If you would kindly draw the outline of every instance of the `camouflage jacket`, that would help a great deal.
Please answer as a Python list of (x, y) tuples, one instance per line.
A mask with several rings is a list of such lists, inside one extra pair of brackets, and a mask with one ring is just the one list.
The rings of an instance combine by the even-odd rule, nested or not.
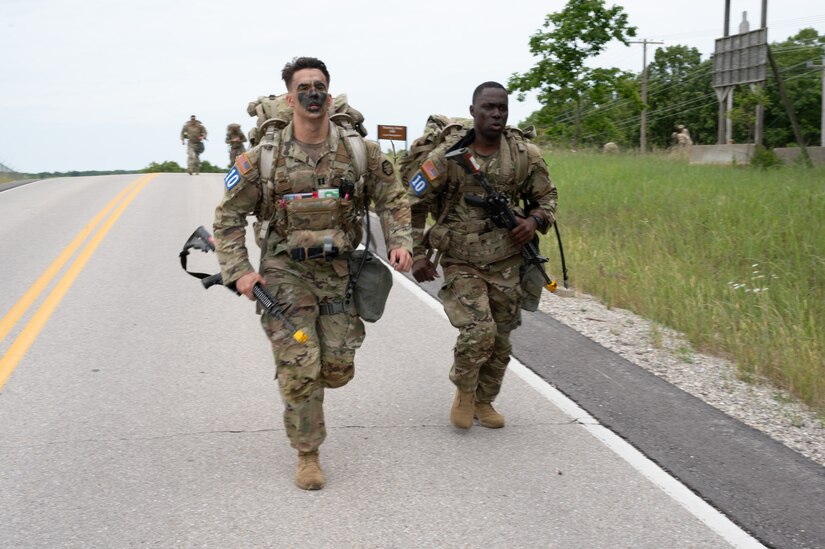
[[(520, 250), (512, 241), (507, 230), (495, 227), (485, 209), (467, 205), (462, 198), (466, 193), (483, 197), (484, 191), (474, 178), (466, 173), (454, 162), (447, 162), (444, 157), (455, 140), (444, 143), (432, 151), (420, 168), (422, 177), (415, 189), (412, 184), (408, 190), (411, 204), (414, 248), (414, 261), (424, 257), (427, 249), (437, 249), (442, 253), (441, 262), (444, 267), (454, 264), (469, 264), (483, 271), (499, 272), (522, 263)], [(507, 130), (502, 136), (499, 151), (486, 158), (475, 155), (493, 189), (506, 194), (511, 204), (517, 205), (524, 199), (527, 207), (514, 206), (517, 215), (533, 215), (543, 220), (538, 229), (545, 234), (554, 221), (557, 202), (557, 190), (549, 176), (548, 168), (538, 147)], [(438, 221), (443, 211), (443, 222), (425, 232), (425, 224), (428, 212)]]
[[(247, 215), (257, 215), (256, 230), (262, 222), (275, 220), (278, 206), (287, 194), (310, 192), (323, 188), (338, 186), (342, 180), (355, 181), (355, 168), (349, 159), (343, 130), (331, 122), (329, 137), (322, 148), (317, 163), (313, 161), (294, 140), (291, 123), (281, 130), (279, 150), (273, 156), (273, 195), (267, 200), (263, 193), (269, 188), (260, 175), (262, 144), (239, 156), (234, 167), (225, 178), (225, 194), (215, 212), (214, 231), (217, 253), (225, 283), (230, 283), (255, 270), (249, 260), (246, 245)], [(351, 250), (358, 246), (362, 236), (364, 187), (380, 220), (388, 250), (402, 248), (412, 251), (412, 245), (409, 204), (403, 188), (397, 179), (393, 165), (382, 153), (378, 143), (364, 140), (367, 152), (367, 170), (353, 200), (353, 218), (346, 234), (349, 241), (345, 247)], [(266, 234), (266, 241), (258, 241), (262, 248), (262, 264), (265, 259), (276, 257), (280, 268), (289, 268), (287, 237), (274, 222), (274, 228)], [(276, 214), (266, 214), (267, 204), (273, 204)]]
[(193, 122), (190, 120), (183, 125), (180, 136), (181, 140), (185, 139), (196, 140), (198, 137), (206, 139), (207, 135), (207, 131), (205, 127), (201, 122), (197, 120)]
[(247, 141), (247, 139), (240, 128), (232, 129), (227, 131), (225, 143), (229, 144), (236, 147), (241, 145)]

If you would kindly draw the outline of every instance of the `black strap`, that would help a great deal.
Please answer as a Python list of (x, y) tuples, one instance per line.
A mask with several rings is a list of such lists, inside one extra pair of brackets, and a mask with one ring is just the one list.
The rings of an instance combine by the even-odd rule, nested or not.
[(189, 254), (188, 249), (184, 249), (179, 255), (182, 268), (189, 274), (194, 277), (199, 279), (203, 279), (214, 275), (211, 275), (206, 273), (194, 272), (188, 271), (187, 266), (187, 258)]
[(293, 260), (300, 261), (319, 259), (323, 259), (332, 260), (339, 256), (339, 249), (336, 247), (331, 247), (331, 249), (326, 249), (323, 247), (311, 247), (309, 248), (294, 248), (290, 250), (290, 256)]
[(319, 315), (330, 315), (342, 313), (347, 311), (349, 307), (346, 302), (341, 301), (332, 302), (322, 303), (319, 304)]
[(371, 235), (370, 223), (369, 202), (368, 193), (366, 187), (366, 182), (364, 182), (364, 190), (363, 194), (364, 198), (364, 207), (366, 222), (366, 233), (367, 233), (364, 253), (361, 258), (357, 272), (353, 275), (350, 276), (350, 280), (347, 286), (345, 302), (350, 303), (352, 299), (352, 295), (361, 273), (364, 265), (367, 259), (371, 254), (369, 250)]

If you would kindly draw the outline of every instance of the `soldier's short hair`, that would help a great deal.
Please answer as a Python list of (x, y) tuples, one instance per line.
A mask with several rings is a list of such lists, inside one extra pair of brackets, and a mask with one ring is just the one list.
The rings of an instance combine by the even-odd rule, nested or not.
[(501, 84), (497, 82), (492, 81), (488, 81), (481, 84), (476, 87), (473, 93), (472, 102), (475, 103), (478, 97), (484, 89), (492, 88), (501, 89), (507, 91), (505, 87)]
[(293, 77), (296, 72), (303, 69), (318, 69), (323, 73), (327, 81), (327, 85), (329, 85), (330, 77), (328, 70), (324, 62), (316, 58), (310, 57), (296, 57), (286, 64), (283, 69), (281, 75), (288, 89), (290, 88)]

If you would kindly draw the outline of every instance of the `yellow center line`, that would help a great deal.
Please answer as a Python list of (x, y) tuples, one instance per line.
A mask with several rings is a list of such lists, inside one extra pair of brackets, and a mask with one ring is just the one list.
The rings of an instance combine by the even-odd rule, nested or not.
[(142, 178), (141, 182), (132, 188), (124, 199), (80, 253), (31, 319), (0, 360), (0, 389), (2, 389), (12, 372), (36, 339), (42, 329), (75, 280), (108, 232), (126, 208), (137, 195), (157, 174), (152, 174)]
[(129, 191), (138, 185), (140, 181), (148, 176), (142, 176), (131, 183), (126, 187), (89, 222), (76, 236), (57, 258), (0, 321), (0, 343), (4, 339), (56, 275), (99, 223)]

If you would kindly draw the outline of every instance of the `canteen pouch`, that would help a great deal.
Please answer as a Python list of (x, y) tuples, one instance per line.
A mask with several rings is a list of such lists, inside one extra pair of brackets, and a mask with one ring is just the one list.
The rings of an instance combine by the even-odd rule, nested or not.
[(520, 269), (520, 278), (523, 295), (521, 305), (521, 309), (531, 312), (537, 312), (543, 288), (544, 290), (545, 282), (540, 269), (544, 268), (531, 263), (532, 264), (523, 264)]
[(382, 317), (388, 296), (393, 284), (393, 278), (389, 268), (380, 260), (367, 250), (356, 250), (351, 253), (348, 259), (348, 265), (351, 284), (354, 280), (351, 299), (361, 319), (367, 322), (376, 322)]

